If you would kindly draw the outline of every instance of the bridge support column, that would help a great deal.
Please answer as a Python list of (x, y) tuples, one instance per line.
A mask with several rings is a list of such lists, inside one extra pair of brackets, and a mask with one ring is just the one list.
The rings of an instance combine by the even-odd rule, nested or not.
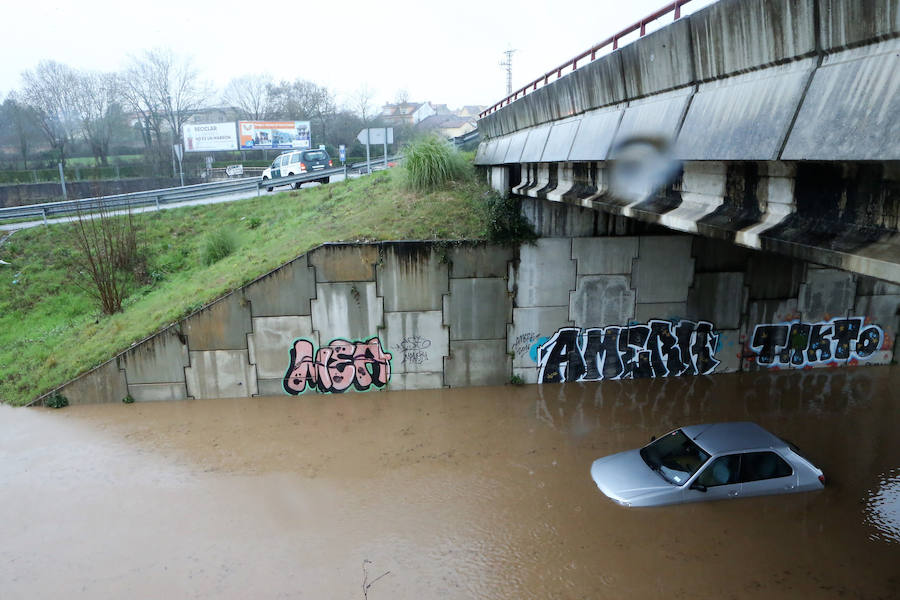
[(508, 196), (510, 191), (510, 169), (506, 166), (491, 166), (489, 170), (489, 180), (490, 186), (504, 198)]

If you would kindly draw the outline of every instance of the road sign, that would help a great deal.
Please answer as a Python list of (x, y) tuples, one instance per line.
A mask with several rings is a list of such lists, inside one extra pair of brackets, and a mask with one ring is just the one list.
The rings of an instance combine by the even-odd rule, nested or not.
[(342, 163), (346, 161), (346, 149), (345, 145), (341, 144), (339, 147), (339, 158)]
[(394, 144), (393, 135), (393, 130), (392, 126), (387, 128), (376, 128), (364, 129), (358, 134), (357, 139), (361, 144), (382, 144), (386, 143), (390, 144)]
[(179, 144), (173, 144), (173, 150), (179, 162), (182, 160), (183, 154), (182, 146)]
[(230, 177), (233, 176), (238, 176), (243, 174), (243, 167), (242, 163), (237, 165), (230, 165), (226, 166), (226, 175)]

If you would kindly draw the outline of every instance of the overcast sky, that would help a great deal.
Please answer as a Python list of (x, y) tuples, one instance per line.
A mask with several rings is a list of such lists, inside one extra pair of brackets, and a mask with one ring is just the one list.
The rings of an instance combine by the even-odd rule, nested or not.
[[(406, 90), (410, 100), (445, 103), (454, 108), (469, 104), (492, 104), (505, 96), (505, 74), (500, 65), (505, 50), (513, 47), (513, 86), (519, 87), (664, 5), (669, 0), (586, 0), (501, 2), (466, 0), (439, 2), (360, 2), (356, 1), (236, 2), (229, 0), (158, 0), (151, 2), (93, 0), (40, 2), (15, 0), (2, 7), (4, 30), (0, 43), (0, 99), (21, 85), (21, 73), (48, 58), (81, 69), (114, 71), (125, 67), (128, 57), (154, 47), (170, 48), (178, 54), (191, 56), (204, 77), (220, 91), (231, 77), (252, 73), (269, 73), (276, 79), (306, 79), (330, 88), (344, 104), (364, 84), (374, 91), (377, 105), (395, 99), (399, 90)], [(695, 0), (682, 9), (687, 13), (709, 4), (713, 0)]]

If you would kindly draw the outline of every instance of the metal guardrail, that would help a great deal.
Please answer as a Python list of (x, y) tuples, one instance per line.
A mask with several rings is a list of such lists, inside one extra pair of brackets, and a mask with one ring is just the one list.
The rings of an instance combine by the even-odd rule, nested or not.
[(480, 133), (478, 129), (475, 129), (465, 134), (452, 138), (452, 142), (457, 148), (471, 142), (478, 141), (480, 138)]
[[(172, 188), (168, 188), (91, 198), (0, 208), (0, 222), (31, 218), (41, 218), (46, 222), (49, 217), (72, 215), (94, 211), (101, 202), (105, 210), (121, 210), (154, 205), (158, 208), (164, 205), (191, 200), (255, 190), (258, 194), (262, 188), (276, 187), (313, 181), (326, 175), (331, 176), (345, 173), (345, 167), (338, 167), (289, 177), (278, 178), (273, 187), (272, 180), (264, 181), (259, 176)], [(346, 170), (365, 170), (366, 162), (347, 165)], [(383, 166), (383, 159), (372, 163), (373, 170)], [(387, 157), (389, 162), (399, 160), (399, 155)]]
[(525, 96), (528, 92), (537, 90), (538, 84), (547, 85), (550, 81), (550, 77), (555, 75), (557, 79), (563, 76), (563, 70), (569, 68), (573, 71), (578, 68), (578, 62), (590, 56), (590, 61), (595, 60), (598, 52), (607, 46), (612, 45), (612, 50), (616, 50), (620, 39), (631, 33), (639, 30), (640, 38), (646, 34), (646, 26), (661, 17), (674, 11), (674, 20), (678, 20), (681, 16), (681, 7), (687, 4), (692, 0), (676, 0), (628, 27), (622, 30), (548, 72), (516, 91), (479, 114), (479, 119), (518, 99), (521, 96)]

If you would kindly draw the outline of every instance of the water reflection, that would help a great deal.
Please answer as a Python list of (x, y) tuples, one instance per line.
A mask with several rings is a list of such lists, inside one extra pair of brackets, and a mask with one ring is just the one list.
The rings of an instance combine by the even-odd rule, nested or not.
[(877, 487), (869, 492), (866, 504), (866, 520), (875, 530), (871, 537), (875, 540), (882, 540), (890, 542), (900, 542), (900, 469), (894, 469), (881, 475)]
[(619, 427), (652, 426), (660, 432), (704, 419), (740, 418), (750, 420), (791, 418), (802, 414), (805, 418), (844, 414), (869, 406), (874, 395), (872, 373), (865, 368), (744, 373), (728, 375), (698, 376), (594, 382), (580, 382), (538, 386), (535, 408), (536, 418), (549, 427), (565, 429), (573, 434), (584, 435), (598, 428), (609, 430)]

